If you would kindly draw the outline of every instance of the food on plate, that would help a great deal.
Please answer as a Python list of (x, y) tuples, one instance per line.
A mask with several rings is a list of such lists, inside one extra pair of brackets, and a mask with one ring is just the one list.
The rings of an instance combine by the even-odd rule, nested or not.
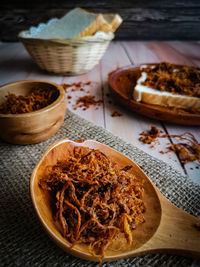
[(59, 19), (55, 19), (51, 22), (43, 29), (33, 37), (44, 39), (59, 38), (72, 38), (88, 36), (94, 35), (97, 32), (101, 31), (106, 33), (110, 32), (114, 32), (120, 25), (122, 21), (121, 17), (117, 14), (109, 14), (93, 13), (81, 8), (75, 8)]
[(164, 62), (156, 64), (141, 65), (140, 70), (140, 76), (137, 81), (136, 85), (133, 91), (133, 97), (136, 101), (140, 101), (145, 103), (163, 106), (168, 107), (172, 107), (199, 112), (200, 112), (200, 69), (193, 67), (178, 65), (177, 65)]
[[(189, 162), (196, 161), (200, 163), (200, 144), (193, 134), (189, 133), (191, 132), (186, 132), (180, 135), (174, 134), (173, 135), (165, 134), (155, 126), (151, 126), (151, 129), (148, 131), (144, 131), (140, 133), (139, 141), (144, 143), (145, 144), (151, 144), (151, 147), (154, 148), (156, 143), (158, 143), (158, 139), (161, 138), (169, 138), (173, 140), (173, 143), (172, 143), (168, 146), (166, 151), (160, 151), (161, 154), (167, 153), (173, 151), (178, 154), (179, 157), (183, 164), (187, 164)], [(176, 141), (178, 140), (179, 142)]]
[(127, 243), (131, 245), (134, 237), (132, 232), (137, 226), (145, 221), (144, 215), (145, 209), (145, 205), (143, 199), (144, 189), (143, 185), (144, 181), (139, 179), (129, 172), (132, 166), (128, 166), (120, 167), (101, 151), (93, 149), (76, 146), (69, 158), (52, 166), (48, 166), (46, 173), (40, 180), (39, 184), (42, 190), (49, 191), (52, 197), (53, 202), (52, 213), (56, 221), (58, 221), (62, 227), (62, 234), (72, 246), (79, 243), (88, 245), (90, 253), (101, 261), (106, 250), (119, 235), (123, 234)]
[(55, 88), (39, 88), (35, 87), (37, 88), (32, 88), (30, 92), (26, 96), (22, 95), (18, 95), (18, 96), (13, 93), (8, 93), (8, 95), (6, 95), (6, 100), (0, 104), (0, 113), (5, 114), (16, 114), (33, 112), (43, 108), (49, 105), (54, 102), (57, 98), (59, 93)]

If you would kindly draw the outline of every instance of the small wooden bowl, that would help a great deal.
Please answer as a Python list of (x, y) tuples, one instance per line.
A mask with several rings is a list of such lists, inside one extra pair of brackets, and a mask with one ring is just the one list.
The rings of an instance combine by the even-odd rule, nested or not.
[(62, 124), (65, 116), (66, 108), (65, 93), (63, 88), (59, 85), (51, 82), (34, 80), (24, 80), (6, 84), (0, 87), (0, 104), (6, 100), (5, 96), (9, 93), (13, 93), (17, 95), (27, 95), (32, 88), (40, 86), (42, 88), (55, 88), (58, 92), (58, 96), (54, 102), (46, 107), (36, 111), (28, 113), (18, 114), (0, 114), (0, 138), (10, 143), (17, 144), (31, 144), (40, 142), (46, 139), (55, 134)]
[(55, 243), (65, 251), (83, 259), (94, 261), (98, 261), (98, 258), (90, 254), (87, 244), (77, 244), (72, 247), (70, 243), (63, 237), (61, 227), (59, 223), (53, 219), (52, 208), (52, 200), (48, 191), (43, 191), (39, 185), (40, 179), (46, 175), (46, 171), (48, 167), (54, 165), (59, 161), (64, 161), (72, 155), (75, 146), (79, 146), (94, 149), (98, 149), (106, 155), (121, 168), (128, 165), (132, 165), (130, 172), (139, 179), (144, 180), (144, 201), (146, 206), (146, 210), (144, 214), (145, 218), (145, 223), (138, 225), (133, 232), (133, 242), (130, 246), (121, 235), (117, 238), (105, 252), (103, 261), (113, 261), (118, 259), (153, 253), (167, 253), (200, 258), (200, 232), (197, 227), (200, 223), (200, 219), (188, 214), (175, 206), (165, 198), (147, 176), (133, 161), (117, 151), (99, 142), (91, 140), (87, 140), (71, 141), (66, 139), (58, 141), (50, 146), (37, 164), (33, 171), (30, 181), (30, 193), (33, 205), (40, 222), (49, 236)]

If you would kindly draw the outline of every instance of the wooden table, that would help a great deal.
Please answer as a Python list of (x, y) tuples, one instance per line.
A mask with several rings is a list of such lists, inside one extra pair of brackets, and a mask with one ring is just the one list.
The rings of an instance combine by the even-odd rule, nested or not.
[[(167, 123), (150, 119), (128, 111), (123, 108), (118, 106), (109, 95), (109, 89), (107, 79), (108, 73), (118, 67), (134, 64), (152, 62), (167, 61), (172, 63), (185, 64), (200, 66), (200, 43), (196, 42), (141, 42), (125, 41), (123, 42), (112, 42), (100, 63), (91, 71), (85, 75), (73, 76), (57, 76), (46, 73), (40, 70), (33, 62), (21, 43), (0, 43), (0, 85), (17, 80), (30, 79), (37, 79), (51, 81), (61, 84), (64, 83), (84, 82), (91, 81), (91, 84), (85, 87), (86, 91), (91, 94), (97, 99), (103, 99), (102, 105), (97, 109), (93, 106), (86, 110), (79, 109), (75, 110), (72, 108), (76, 101), (77, 97), (85, 95), (85, 91), (76, 91), (71, 93), (72, 99), (67, 99), (67, 107), (74, 112), (84, 118), (94, 123), (107, 129), (107, 130), (129, 142), (153, 156), (166, 162), (178, 170), (183, 174), (187, 174), (192, 180), (200, 184), (200, 166), (198, 162), (189, 163), (185, 165), (181, 163), (177, 155), (173, 152), (162, 155), (159, 151), (166, 150), (167, 144), (173, 142), (173, 139), (163, 139), (157, 147), (153, 149), (149, 146), (138, 141), (139, 134), (143, 131), (149, 130), (152, 124), (165, 132), (171, 134), (180, 134), (189, 131), (200, 141), (200, 127), (196, 126), (186, 126)], [(122, 117), (112, 117), (111, 114), (115, 111), (122, 113)], [(62, 137), (67, 139), (67, 136)]]

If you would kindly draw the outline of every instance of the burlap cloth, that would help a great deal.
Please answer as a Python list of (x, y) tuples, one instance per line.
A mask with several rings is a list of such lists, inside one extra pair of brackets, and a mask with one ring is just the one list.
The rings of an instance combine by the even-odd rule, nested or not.
[[(193, 215), (200, 216), (200, 186), (194, 183), (166, 164), (150, 156), (132, 145), (127, 143), (100, 127), (96, 126), (68, 111), (64, 122), (57, 134), (45, 141), (38, 144), (25, 146), (11, 145), (0, 141), (0, 176), (1, 180), (0, 195), (0, 266), (77, 266), (97, 266), (97, 263), (85, 261), (74, 257), (64, 252), (53, 243), (43, 230), (34, 212), (29, 194), (29, 180), (33, 169), (39, 159), (50, 144), (60, 139), (67, 138), (72, 140), (83, 139), (91, 139), (99, 141), (117, 150), (131, 158), (138, 164), (143, 166), (144, 170), (164, 195), (179, 207)], [(188, 266), (194, 265), (194, 260), (179, 256), (161, 255), (149, 255), (126, 259), (110, 263), (105, 263), (104, 266)]]

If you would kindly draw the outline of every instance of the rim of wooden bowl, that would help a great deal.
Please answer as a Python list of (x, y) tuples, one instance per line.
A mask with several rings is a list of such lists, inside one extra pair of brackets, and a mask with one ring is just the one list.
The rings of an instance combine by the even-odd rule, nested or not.
[(62, 100), (65, 94), (65, 92), (62, 86), (53, 82), (46, 81), (40, 80), (18, 80), (20, 81), (16, 81), (4, 84), (5, 85), (0, 86), (0, 90), (2, 90), (3, 87), (6, 87), (10, 85), (19, 84), (21, 83), (22, 85), (28, 83), (42, 83), (48, 85), (48, 84), (53, 86), (59, 91), (59, 95), (55, 101), (54, 101), (49, 105), (45, 107), (35, 111), (23, 113), (17, 114), (6, 114), (0, 113), (0, 118), (5, 117), (5, 118), (24, 117), (32, 116), (37, 115), (40, 113), (44, 113), (56, 107)]

